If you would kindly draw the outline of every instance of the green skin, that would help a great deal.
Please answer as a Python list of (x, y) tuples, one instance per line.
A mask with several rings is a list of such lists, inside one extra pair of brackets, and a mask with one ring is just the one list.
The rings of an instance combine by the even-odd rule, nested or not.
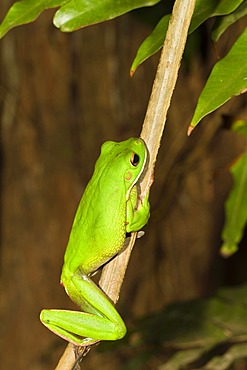
[(142, 139), (131, 138), (122, 142), (105, 142), (102, 146), (100, 155), (96, 163), (93, 175), (86, 188), (79, 205), (74, 221), (65, 255), (61, 278), (61, 282), (72, 301), (78, 305), (83, 312), (63, 310), (42, 310), (40, 317), (42, 323), (57, 335), (78, 346), (86, 346), (101, 340), (114, 340), (121, 339), (126, 333), (126, 327), (122, 319), (109, 299), (95, 283), (88, 277), (121, 251), (127, 233), (140, 230), (147, 222), (149, 218), (149, 210), (148, 193), (144, 198), (137, 210), (137, 183), (144, 169), (147, 157), (147, 149)]

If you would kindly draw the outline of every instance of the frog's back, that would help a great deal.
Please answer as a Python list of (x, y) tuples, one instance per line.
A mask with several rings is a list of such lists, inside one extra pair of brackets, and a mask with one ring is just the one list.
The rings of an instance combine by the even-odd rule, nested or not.
[(105, 185), (106, 176), (97, 176), (97, 174), (92, 177), (83, 195), (76, 214), (65, 255), (65, 261), (66, 265), (71, 271), (75, 271), (78, 267), (82, 268), (84, 272), (89, 273), (94, 271), (110, 259), (120, 251), (124, 242), (126, 234), (126, 196), (125, 189), (120, 187), (124, 185), (109, 180)]

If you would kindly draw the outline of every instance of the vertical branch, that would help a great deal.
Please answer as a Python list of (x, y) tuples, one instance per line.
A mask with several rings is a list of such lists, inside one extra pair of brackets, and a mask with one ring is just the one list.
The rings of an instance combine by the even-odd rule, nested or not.
[[(147, 144), (149, 155), (149, 166), (141, 185), (142, 196), (146, 194), (151, 186), (153, 173), (158, 151), (160, 144), (173, 91), (176, 83), (178, 72), (187, 38), (188, 31), (195, 5), (195, 0), (176, 0), (174, 6), (162, 52), (146, 114), (142, 129), (141, 136)], [(128, 263), (137, 233), (132, 233), (128, 246), (122, 253), (118, 255), (108, 264), (103, 269), (100, 281), (100, 285), (113, 302), (117, 302)], [(69, 344), (56, 369), (57, 370), (73, 369), (72, 368), (76, 359), (76, 352), (74, 346)], [(82, 348), (82, 354), (87, 349)]]

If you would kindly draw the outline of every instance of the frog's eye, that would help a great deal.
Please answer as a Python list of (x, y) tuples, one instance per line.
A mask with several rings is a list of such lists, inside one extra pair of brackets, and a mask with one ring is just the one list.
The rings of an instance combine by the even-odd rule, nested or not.
[(130, 159), (131, 164), (135, 167), (139, 164), (140, 160), (140, 158), (138, 154), (134, 153), (132, 153), (132, 155)]

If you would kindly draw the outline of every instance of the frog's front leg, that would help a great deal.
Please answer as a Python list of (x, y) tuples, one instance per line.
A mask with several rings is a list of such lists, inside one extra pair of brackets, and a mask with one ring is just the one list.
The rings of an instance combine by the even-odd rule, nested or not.
[(86, 312), (61, 310), (42, 310), (40, 317), (42, 323), (57, 335), (77, 345), (82, 346), (88, 345), (96, 342), (100, 340), (115, 340), (120, 339), (126, 334), (126, 328), (122, 319), (111, 302), (99, 287), (85, 274), (79, 269), (75, 274), (71, 275), (63, 283), (68, 294), (73, 301)]
[(149, 191), (141, 201), (140, 199), (140, 204), (138, 208), (136, 210), (137, 198), (138, 200), (136, 188), (134, 188), (132, 192), (129, 200), (127, 203), (127, 213), (126, 217), (127, 221), (126, 230), (128, 232), (133, 232), (138, 231), (147, 223), (150, 216), (150, 206), (148, 198), (149, 198)]

